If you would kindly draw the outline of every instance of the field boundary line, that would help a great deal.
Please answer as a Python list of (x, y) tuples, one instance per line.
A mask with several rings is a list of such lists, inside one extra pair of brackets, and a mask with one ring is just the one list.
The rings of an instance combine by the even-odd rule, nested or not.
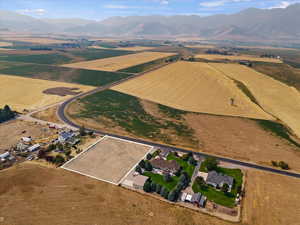
[(76, 159), (84, 153), (88, 151), (97, 144), (101, 141), (105, 139), (104, 138), (108, 135), (106, 135), (104, 136), (98, 140), (94, 143), (87, 147), (86, 150), (83, 151), (74, 157), (73, 158), (62, 165), (61, 168), (68, 169), (64, 167), (71, 162)]
[(141, 143), (133, 141), (120, 138), (111, 136), (109, 135), (105, 135), (105, 137), (114, 139), (130, 143), (132, 143), (148, 147), (153, 148), (154, 148), (154, 146)]
[(120, 180), (118, 184), (121, 184), (126, 178), (136, 167), (140, 162), (140, 161), (144, 159), (147, 155), (148, 154), (154, 150), (152, 149), (156, 149), (155, 148), (153, 145), (150, 149), (150, 150), (147, 151), (144, 156), (140, 158), (136, 164), (130, 169), (129, 170)]
[(69, 171), (80, 174), (80, 175), (87, 176), (87, 177), (95, 179), (101, 181), (109, 183), (115, 185), (119, 185), (119, 183), (114, 183), (114, 182), (103, 179), (90, 175), (80, 172), (76, 170), (70, 169), (71, 168), (60, 167), (62, 168)]

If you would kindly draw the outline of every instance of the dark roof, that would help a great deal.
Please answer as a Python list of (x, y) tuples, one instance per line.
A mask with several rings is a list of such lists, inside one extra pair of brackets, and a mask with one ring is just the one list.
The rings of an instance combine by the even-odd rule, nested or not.
[(154, 168), (161, 169), (161, 170), (176, 171), (180, 169), (180, 165), (174, 160), (166, 160), (159, 158), (157, 159), (152, 159), (150, 162)]
[(206, 182), (209, 183), (213, 183), (219, 186), (221, 186), (222, 183), (226, 183), (230, 186), (234, 185), (233, 184), (233, 178), (229, 176), (217, 173), (216, 171), (210, 171), (208, 174)]
[(199, 203), (201, 198), (201, 194), (199, 193), (197, 193), (192, 196), (192, 201), (191, 202), (195, 203), (195, 202)]

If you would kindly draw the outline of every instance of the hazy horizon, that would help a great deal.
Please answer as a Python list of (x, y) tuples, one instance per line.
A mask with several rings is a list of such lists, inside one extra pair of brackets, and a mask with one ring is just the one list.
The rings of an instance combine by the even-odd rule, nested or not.
[(164, 16), (181, 15), (193, 15), (206, 16), (218, 14), (231, 14), (239, 12), (248, 8), (270, 9), (277, 8), (285, 8), (295, 3), (300, 3), (300, 0), (290, 0), (286, 1), (274, 0), (268, 0), (264, 1), (256, 0), (186, 0), (119, 0), (110, 1), (106, 0), (101, 1), (91, 0), (87, 3), (83, 0), (66, 1), (52, 0), (45, 0), (41, 1), (35, 0), (15, 0), (13, 1), (7, 1), (0, 3), (0, 10), (12, 11), (18, 13), (31, 16), (36, 18), (51, 19), (76, 18), (92, 20), (102, 20), (110, 17), (119, 16), (137, 16), (160, 15)]

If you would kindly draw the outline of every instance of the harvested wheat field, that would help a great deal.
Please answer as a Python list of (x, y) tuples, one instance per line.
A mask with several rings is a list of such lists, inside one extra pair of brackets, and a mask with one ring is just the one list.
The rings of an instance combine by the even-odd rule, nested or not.
[(72, 88), (78, 88), (78, 92), (85, 92), (93, 89), (94, 87), (75, 84), (66, 83), (51, 81), (35, 79), (27, 78), (5, 75), (0, 75), (0, 108), (7, 104), (13, 108), (11, 109), (21, 112), (25, 109), (28, 110), (33, 110), (41, 108), (67, 99), (72, 97), (68, 95), (64, 96), (43, 93), (48, 89), (61, 87)]
[(282, 83), (263, 74), (249, 68), (245, 66), (239, 65), (226, 64), (212, 63), (211, 66), (219, 70), (231, 78), (239, 81), (245, 84), (255, 98), (258, 103), (264, 110), (273, 115), (282, 121), (291, 128), (298, 137), (300, 137), (300, 93), (293, 87), (288, 86)]
[(144, 52), (140, 53), (126, 55), (113, 57), (101, 59), (96, 60), (86, 61), (76, 63), (61, 65), (65, 67), (76, 68), (93, 70), (110, 71), (116, 71), (137, 65), (160, 59), (175, 55), (177, 54), (172, 53), (150, 52)]
[(232, 61), (243, 60), (261, 62), (278, 63), (282, 63), (282, 61), (278, 59), (272, 58), (265, 58), (256, 56), (248, 55), (220, 55), (206, 54), (202, 54), (200, 55), (196, 55), (195, 58), (210, 60), (227, 60)]
[(101, 46), (90, 46), (90, 48), (99, 49), (117, 50), (132, 51), (144, 51), (153, 49), (155, 47), (145, 47), (141, 46), (127, 47), (110, 48), (106, 48)]
[[(187, 111), (233, 116), (264, 119), (272, 121), (273, 117), (264, 112), (237, 88), (234, 82), (215, 69), (204, 63), (194, 63), (181, 61), (173, 64), (168, 65), (162, 68), (144, 75), (135, 79), (125, 82), (112, 88), (113, 90), (121, 92), (158, 103), (171, 107)], [(231, 100), (234, 99), (233, 106)]]
[(242, 214), (244, 224), (255, 225), (299, 225), (300, 217), (300, 187), (300, 181), (299, 179), (282, 176), (264, 172), (256, 171), (248, 171), (246, 183), (246, 196), (244, 200), (244, 206)]
[(95, 224), (102, 225), (122, 225), (126, 224), (134, 225), (138, 225), (142, 224), (147, 225), (189, 225), (193, 224), (202, 225), (228, 225), (233, 223), (226, 222), (219, 219), (186, 209), (182, 207), (174, 206), (166, 202), (162, 202), (149, 196), (131, 191), (124, 188), (90, 178), (58, 168), (43, 167), (32, 163), (24, 163), (15, 167), (0, 172), (0, 178), (1, 182), (0, 191), (0, 217), (4, 224), (29, 225), (54, 225), (52, 224), (71, 225)]

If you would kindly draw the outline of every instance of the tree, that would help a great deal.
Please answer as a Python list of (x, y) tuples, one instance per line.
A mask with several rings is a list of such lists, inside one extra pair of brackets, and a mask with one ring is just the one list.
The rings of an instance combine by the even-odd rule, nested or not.
[(160, 194), (163, 198), (164, 197), (167, 191), (166, 187), (163, 186), (161, 189)]
[(86, 134), (86, 130), (84, 126), (82, 125), (79, 130), (80, 136), (85, 136)]
[(221, 191), (225, 193), (227, 193), (229, 190), (229, 185), (227, 183), (223, 184), (223, 186), (221, 187)]
[(280, 161), (278, 164), (279, 167), (285, 170), (286, 170), (290, 169), (288, 164), (283, 161)]
[(207, 157), (204, 162), (203, 162), (206, 167), (208, 171), (215, 170), (219, 167), (218, 166), (219, 163), (215, 157)]
[(54, 144), (49, 144), (47, 148), (47, 151), (51, 151), (55, 149), (56, 147), (56, 145)]
[(169, 173), (165, 173), (167, 174), (164, 174), (163, 178), (165, 182), (171, 182), (172, 180), (172, 178), (170, 174)]
[(153, 182), (151, 184), (151, 192), (155, 192), (156, 190), (156, 188), (157, 184)]
[(159, 183), (158, 185), (157, 183), (155, 192), (158, 194), (160, 194), (162, 187)]
[(142, 170), (140, 166), (138, 166), (140, 165), (136, 166), (135, 171), (139, 173), (140, 174), (142, 174)]
[(62, 155), (57, 155), (54, 159), (54, 163), (58, 165), (60, 165), (64, 163), (65, 161), (64, 157), (60, 156)]
[(201, 189), (205, 188), (207, 186), (203, 178), (201, 177), (196, 177), (195, 182)]
[(191, 157), (193, 157), (193, 153), (189, 152), (190, 153), (185, 154), (182, 156), (182, 160), (187, 161), (189, 161), (187, 160)]
[(177, 200), (178, 196), (178, 192), (174, 189), (169, 193), (168, 198), (169, 201), (173, 201), (173, 202)]
[(169, 192), (166, 188), (166, 192), (165, 190), (163, 197), (166, 199), (168, 199)]
[(146, 161), (145, 164), (145, 170), (150, 171), (152, 171), (153, 168), (151, 163), (148, 161)]
[(272, 165), (272, 166), (277, 167), (278, 167), (278, 163), (275, 161), (271, 161)]
[(143, 160), (142, 159), (139, 163), (139, 165), (141, 168), (145, 168), (145, 161)]
[(193, 158), (195, 157), (189, 157), (188, 162), (190, 165), (196, 165), (197, 163), (197, 161)]
[(151, 193), (151, 182), (149, 178), (145, 183), (143, 187), (143, 189), (144, 191), (149, 193), (150, 191)]
[(152, 156), (149, 152), (146, 157), (147, 160), (149, 160), (153, 157)]

